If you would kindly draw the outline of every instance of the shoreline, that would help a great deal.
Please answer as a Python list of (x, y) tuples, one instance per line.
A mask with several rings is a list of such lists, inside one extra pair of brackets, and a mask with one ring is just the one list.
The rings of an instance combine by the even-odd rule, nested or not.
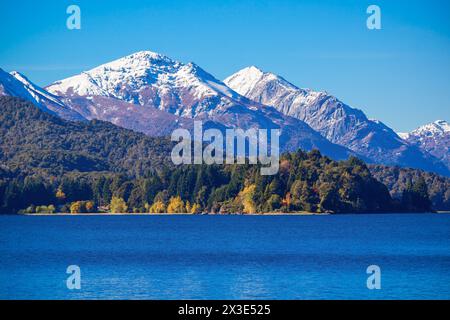
[[(287, 212), (280, 213), (276, 212), (266, 213), (240, 214), (239, 213), (233, 214), (207, 213), (200, 214), (178, 213), (163, 213), (159, 214), (149, 213), (99, 213), (44, 213), (10, 214), (12, 215), (35, 216), (317, 216), (340, 215), (374, 215), (381, 214), (385, 215), (394, 214), (407, 214), (409, 213), (395, 212), (385, 213), (387, 212), (379, 213), (323, 213), (303, 212), (285, 213)], [(417, 212), (412, 212), (408, 214), (450, 214), (450, 211), (439, 211), (437, 212), (427, 212), (423, 213)]]
[(149, 213), (34, 213), (18, 214), (16, 215), (31, 216), (302, 216), (331, 215), (328, 213), (319, 213), (301, 212), (296, 213), (271, 213), (249, 214), (238, 214), (240, 213), (232, 214), (208, 213), (200, 214), (178, 213), (163, 213), (159, 214)]

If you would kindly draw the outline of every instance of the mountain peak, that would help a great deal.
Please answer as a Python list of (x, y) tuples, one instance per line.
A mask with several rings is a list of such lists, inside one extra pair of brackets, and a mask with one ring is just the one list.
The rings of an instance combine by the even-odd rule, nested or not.
[(251, 92), (257, 87), (266, 85), (270, 83), (283, 88), (283, 90), (292, 91), (307, 91), (307, 89), (301, 89), (297, 87), (280, 76), (276, 74), (270, 72), (266, 72), (262, 70), (255, 66), (249, 66), (235, 73), (224, 80), (224, 83), (234, 90), (242, 95), (246, 96), (250, 92)]
[(250, 66), (240, 70), (224, 80), (224, 83), (233, 88), (233, 89), (241, 94), (245, 95), (246, 92), (250, 92), (257, 84), (257, 83), (261, 81), (265, 74), (263, 71), (255, 66)]
[(431, 123), (421, 126), (409, 133), (399, 135), (410, 144), (415, 145), (441, 160), (450, 169), (450, 155), (449, 151), (450, 135), (450, 124), (444, 120), (438, 120)]
[(438, 127), (442, 128), (444, 132), (449, 132), (450, 130), (450, 124), (445, 120), (438, 120), (434, 122)]
[(26, 77), (19, 72), (14, 70), (9, 73), (14, 76), (18, 75), (24, 77)]
[(158, 66), (171, 65), (178, 64), (178, 62), (162, 54), (150, 51), (141, 51), (134, 53), (115, 60), (101, 65), (87, 72), (98, 71), (120, 71), (125, 72), (127, 71), (147, 69), (153, 66)]
[(410, 133), (411, 135), (416, 136), (428, 136), (441, 135), (450, 132), (450, 125), (447, 121), (443, 120), (437, 120), (433, 122), (422, 126), (416, 129)]
[(26, 76), (21, 73), (17, 71), (11, 71), (10, 74), (11, 75), (23, 84), (29, 86), (34, 86), (34, 85)]
[(240, 71), (238, 72), (245, 72), (249, 74), (253, 74), (255, 75), (262, 76), (265, 72), (256, 66), (252, 65), (252, 66), (247, 67), (243, 69)]
[(111, 62), (104, 64), (106, 65), (122, 63), (127, 64), (132, 64), (136, 66), (140, 64), (143, 64), (147, 66), (150, 64), (159, 64), (163, 63), (168, 64), (173, 64), (178, 62), (174, 60), (165, 55), (151, 51), (145, 50), (147, 51), (139, 51), (123, 57)]
[(225, 82), (230, 80), (233, 79), (240, 78), (240, 79), (254, 82), (258, 81), (264, 76), (265, 72), (259, 68), (253, 65), (244, 68), (238, 71), (237, 72), (226, 79)]
[(164, 55), (150, 51), (140, 51), (98, 66), (92, 69), (66, 79), (58, 81), (47, 87), (47, 90), (55, 94), (60, 95), (97, 96), (122, 96), (120, 92), (126, 86), (132, 89), (138, 88), (144, 84), (157, 82), (159, 75), (164, 74), (166, 75), (175, 73), (182, 65), (182, 64)]
[(159, 59), (163, 59), (168, 58), (168, 57), (162, 54), (155, 52), (147, 50), (142, 50), (144, 51), (139, 51), (129, 55), (129, 57), (140, 58), (144, 58)]
[(98, 96), (112, 98), (139, 105), (150, 105), (162, 110), (178, 115), (192, 117), (199, 113), (210, 112), (217, 107), (222, 107), (234, 103), (231, 99), (243, 99), (239, 95), (194, 63), (182, 63), (160, 54), (149, 51), (140, 51), (108, 63), (103, 64), (95, 68), (69, 78), (58, 81), (47, 87), (48, 91), (56, 95), (66, 97), (94, 97)]

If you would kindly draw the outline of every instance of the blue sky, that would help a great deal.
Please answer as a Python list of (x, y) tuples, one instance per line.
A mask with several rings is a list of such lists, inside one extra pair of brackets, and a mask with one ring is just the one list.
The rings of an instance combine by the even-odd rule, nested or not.
[[(20, 1), (2, 0), (0, 4), (0, 67), (8, 71), (18, 70), (40, 85), (45, 85), (136, 51), (147, 50), (159, 52), (184, 62), (193, 61), (221, 80), (247, 65), (255, 65), (264, 70), (279, 74), (298, 86), (327, 91), (352, 106), (364, 110), (369, 117), (379, 119), (399, 131), (409, 131), (422, 124), (439, 119), (450, 120), (450, 0), (416, 1), (391, 0), (291, 1), (285, 0), (263, 1), (230, 0), (226, 1), (210, 0), (181, 1), (171, 0), (147, 1), (128, 0), (124, 1)], [(366, 8), (371, 4), (379, 5), (382, 15), (382, 30), (367, 30), (366, 25)], [(82, 30), (67, 30), (66, 25), (66, 9), (72, 3), (81, 7)]]

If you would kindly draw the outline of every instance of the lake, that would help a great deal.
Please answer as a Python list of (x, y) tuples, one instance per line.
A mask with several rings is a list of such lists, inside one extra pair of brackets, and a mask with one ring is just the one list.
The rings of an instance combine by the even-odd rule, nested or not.
[[(26, 216), (0, 216), (0, 299), (450, 299), (450, 214), (390, 214), (384, 215), (273, 216)], [(81, 290), (69, 290), (66, 285), (68, 265), (78, 265), (81, 271)], [(370, 275), (365, 272), (369, 265), (378, 265), (381, 271), (381, 290), (368, 290), (366, 283)]]

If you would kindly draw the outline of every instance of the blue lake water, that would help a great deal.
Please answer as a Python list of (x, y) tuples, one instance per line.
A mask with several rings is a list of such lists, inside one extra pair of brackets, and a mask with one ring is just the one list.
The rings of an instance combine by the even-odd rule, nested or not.
[[(394, 299), (450, 299), (450, 214), (409, 215), (341, 215), (319, 216), (0, 216), (0, 299)], [(66, 267), (77, 264), (81, 269), (81, 290), (68, 290), (66, 284)], [(378, 265), (381, 269), (381, 290), (369, 290), (366, 285), (368, 275), (365, 271), (369, 265)]]

